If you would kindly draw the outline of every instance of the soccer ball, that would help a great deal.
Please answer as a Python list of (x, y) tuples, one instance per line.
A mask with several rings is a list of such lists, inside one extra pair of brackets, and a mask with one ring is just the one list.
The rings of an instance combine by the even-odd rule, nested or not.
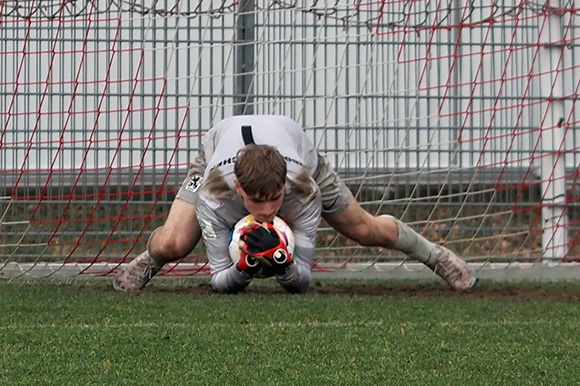
[[(238, 262), (240, 258), (240, 253), (239, 242), (242, 228), (243, 228), (255, 221), (253, 215), (247, 215), (238, 221), (234, 227), (231, 234), (229, 246), (229, 254), (234, 264)], [(274, 219), (273, 224), (285, 239), (288, 251), (292, 256), (295, 246), (295, 240), (293, 231), (287, 223), (280, 217), (276, 216)]]

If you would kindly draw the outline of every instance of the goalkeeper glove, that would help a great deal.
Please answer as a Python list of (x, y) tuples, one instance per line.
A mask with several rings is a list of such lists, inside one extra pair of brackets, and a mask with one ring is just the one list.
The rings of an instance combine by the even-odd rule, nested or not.
[(255, 276), (258, 272), (262, 266), (261, 262), (257, 259), (253, 257), (248, 255), (242, 250), (240, 252), (240, 258), (236, 265), (237, 269), (246, 276), (251, 277)]
[(289, 253), (285, 239), (275, 227), (272, 223), (253, 223), (243, 229), (240, 239), (241, 241), (240, 246), (242, 253), (257, 259), (265, 265), (271, 268), (275, 275), (284, 275), (293, 261), (291, 254)]

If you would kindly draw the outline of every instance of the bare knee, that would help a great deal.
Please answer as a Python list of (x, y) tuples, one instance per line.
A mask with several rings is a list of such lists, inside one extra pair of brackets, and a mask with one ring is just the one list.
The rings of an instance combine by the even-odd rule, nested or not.
[(201, 237), (201, 230), (197, 219), (196, 206), (180, 199), (175, 199), (170, 210), (165, 223), (162, 227), (156, 229), (151, 235), (148, 242), (147, 248), (151, 256), (155, 259), (167, 262), (175, 261), (188, 255), (197, 244)]
[(348, 237), (362, 246), (374, 246), (376, 242), (375, 243), (376, 238), (374, 236), (374, 229), (366, 223), (361, 223), (353, 227), (352, 231)]
[(192, 250), (182, 246), (177, 243), (164, 240), (162, 240), (157, 243), (150, 245), (148, 250), (152, 257), (156, 259), (163, 260), (167, 262), (177, 260), (186, 257), (188, 253)]
[(384, 216), (380, 216), (376, 217), (369, 214), (364, 220), (355, 224), (346, 236), (350, 238), (362, 246), (367, 247), (379, 247), (390, 248), (397, 239), (398, 235), (398, 226), (391, 218)]
[(389, 247), (396, 240), (398, 232), (397, 224), (390, 218), (383, 216), (376, 217), (365, 211), (354, 199), (344, 211), (324, 216), (332, 227), (348, 238), (363, 246), (370, 246)]
[(147, 249), (153, 258), (167, 262), (174, 261), (186, 257), (193, 249), (196, 245), (199, 239), (192, 235), (179, 232), (175, 232), (159, 227), (151, 235), (149, 240)]

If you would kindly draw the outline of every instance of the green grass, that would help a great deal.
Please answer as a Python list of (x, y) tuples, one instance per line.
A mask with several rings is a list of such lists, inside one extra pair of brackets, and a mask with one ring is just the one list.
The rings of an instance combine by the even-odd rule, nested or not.
[(447, 290), (439, 283), (409, 284), (389, 282), (374, 282), (366, 285), (373, 290), (357, 294), (347, 288), (341, 293), (324, 293), (326, 288), (337, 289), (355, 282), (321, 282), (309, 295), (286, 295), (268, 280), (240, 295), (228, 296), (214, 294), (207, 288), (207, 280), (187, 280), (175, 281), (158, 279), (142, 293), (135, 295), (113, 292), (108, 280), (78, 280), (63, 282), (45, 280), (0, 282), (0, 385), (395, 385), (574, 385), (580, 381), (579, 295), (580, 283), (483, 284), (473, 294), (459, 295)]

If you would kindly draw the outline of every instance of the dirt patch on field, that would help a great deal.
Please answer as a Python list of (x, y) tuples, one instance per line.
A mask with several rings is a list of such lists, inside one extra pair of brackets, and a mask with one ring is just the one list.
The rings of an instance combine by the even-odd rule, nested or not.
[[(580, 302), (580, 288), (577, 284), (568, 286), (564, 284), (536, 283), (522, 285), (516, 284), (501, 284), (482, 285), (468, 292), (463, 293), (455, 291), (440, 283), (426, 284), (406, 284), (372, 283), (325, 283), (314, 281), (308, 293), (313, 294), (355, 296), (385, 296), (394, 297), (399, 296), (429, 298), (456, 298), (465, 297), (486, 299), (499, 298), (515, 301), (543, 301), (566, 302)], [(192, 295), (205, 295), (215, 293), (209, 282), (190, 286), (176, 286), (155, 285), (147, 287), (145, 291), (173, 293), (188, 293)], [(274, 295), (279, 294), (283, 295), (287, 293), (278, 285), (257, 285), (253, 284), (236, 296), (244, 296), (244, 294)]]
[(313, 291), (318, 293), (329, 294), (345, 294), (369, 296), (398, 296), (421, 297), (425, 298), (434, 297), (444, 297), (448, 298), (463, 297), (488, 298), (502, 298), (519, 301), (554, 301), (575, 302), (580, 301), (580, 288), (569, 288), (571, 289), (530, 287), (513, 285), (505, 285), (494, 287), (481, 286), (470, 291), (464, 293), (453, 290), (442, 285), (413, 285), (413, 284), (402, 286), (376, 285), (377, 284), (369, 285), (362, 284), (350, 287), (338, 286), (314, 286)]

